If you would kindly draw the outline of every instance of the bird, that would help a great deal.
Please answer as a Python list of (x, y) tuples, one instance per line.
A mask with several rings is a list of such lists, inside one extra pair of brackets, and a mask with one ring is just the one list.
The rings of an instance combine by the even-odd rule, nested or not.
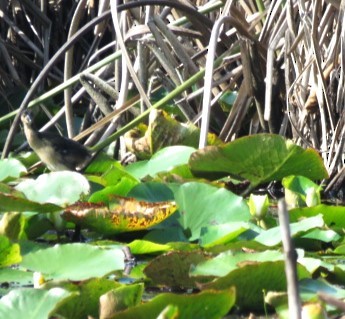
[(34, 125), (33, 116), (32, 112), (30, 110), (26, 110), (21, 113), (21, 118), (24, 128), (24, 132), (28, 143), (33, 150), (44, 164), (48, 167), (50, 171), (60, 171), (64, 170), (75, 171), (83, 171), (92, 159), (92, 155), (86, 147), (75, 141), (53, 133), (47, 132), (39, 132)]

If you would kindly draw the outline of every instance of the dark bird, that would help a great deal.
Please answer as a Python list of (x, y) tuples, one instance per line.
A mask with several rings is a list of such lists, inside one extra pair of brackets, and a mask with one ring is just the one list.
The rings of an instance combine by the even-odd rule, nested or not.
[(48, 132), (39, 132), (34, 126), (32, 114), (30, 111), (26, 110), (21, 115), (21, 120), (24, 126), (24, 132), (29, 145), (35, 152), (44, 164), (52, 171), (70, 170), (75, 171), (81, 171), (90, 163), (92, 156), (88, 149), (79, 143), (70, 139)]

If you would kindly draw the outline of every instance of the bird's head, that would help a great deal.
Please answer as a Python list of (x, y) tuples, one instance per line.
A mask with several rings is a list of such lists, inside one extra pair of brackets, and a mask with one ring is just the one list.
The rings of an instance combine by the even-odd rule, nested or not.
[(21, 116), (21, 120), (24, 125), (31, 126), (33, 125), (33, 115), (31, 111), (30, 110), (26, 110), (22, 112)]

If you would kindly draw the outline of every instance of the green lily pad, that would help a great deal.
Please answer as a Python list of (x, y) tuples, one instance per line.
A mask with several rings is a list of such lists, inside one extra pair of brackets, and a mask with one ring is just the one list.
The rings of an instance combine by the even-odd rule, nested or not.
[(73, 293), (73, 297), (69, 299), (61, 305), (58, 306), (55, 312), (58, 316), (64, 318), (83, 319), (89, 316), (96, 318), (99, 316), (99, 307), (100, 297), (107, 292), (122, 286), (121, 284), (115, 281), (104, 278), (94, 278), (92, 279), (80, 282), (62, 281), (49, 281), (42, 286), (42, 289), (49, 289), (59, 287)]
[(131, 189), (127, 196), (133, 197), (138, 199), (150, 202), (170, 201), (174, 201), (174, 196), (172, 191), (171, 190), (166, 184), (157, 182), (147, 182), (145, 183), (141, 183), (137, 185)]
[(23, 198), (17, 196), (0, 193), (0, 212), (25, 212), (29, 211), (31, 212), (48, 213), (52, 212), (61, 211), (62, 209), (61, 207), (54, 204), (48, 203), (43, 203), (43, 204)]
[(39, 250), (28, 254), (24, 256), (21, 266), (33, 271), (39, 272), (48, 278), (63, 280), (84, 280), (95, 277), (100, 277), (115, 271), (124, 269), (124, 253), (120, 248), (108, 249), (104, 249), (84, 244), (65, 244), (63, 245), (57, 245), (53, 247)]
[[(16, 283), (22, 285), (32, 285), (33, 283), (33, 273), (31, 272), (17, 269), (9, 268), (3, 268), (1, 269), (0, 270), (0, 283)], [(20, 259), (18, 262), (22, 261)]]
[(179, 308), (178, 309), (179, 319), (189, 319), (193, 318), (204, 319), (218, 319), (224, 317), (230, 310), (233, 306), (235, 301), (235, 290), (231, 288), (219, 291), (215, 290), (207, 290), (197, 294), (189, 295), (180, 295), (169, 293), (161, 294), (151, 300), (150, 302), (130, 308), (127, 310), (116, 314), (116, 319), (156, 319), (163, 310), (169, 305), (173, 305)]
[(119, 287), (108, 292), (100, 297), (100, 318), (111, 318), (116, 313), (138, 305), (140, 304), (142, 296), (144, 291), (144, 286), (142, 282), (138, 284), (128, 285)]
[(204, 254), (198, 251), (190, 252), (180, 252), (174, 251), (159, 256), (154, 259), (148, 264), (144, 270), (145, 275), (153, 281), (153, 285), (165, 285), (171, 287), (176, 287), (191, 288), (196, 286), (196, 279), (189, 276), (189, 271), (192, 266), (197, 264), (206, 260), (206, 258)]
[(229, 223), (217, 225), (214, 225), (202, 228), (200, 238), (200, 245), (206, 248), (214, 246), (219, 245), (225, 244), (233, 240), (246, 231), (250, 228), (249, 223), (237, 222), (233, 222)]
[(7, 213), (3, 214), (0, 223), (0, 235), (3, 235), (7, 237), (13, 241), (17, 241), (23, 234), (23, 232), (25, 224), (25, 220), (21, 213), (13, 212), (9, 213)]
[(228, 251), (220, 254), (214, 258), (200, 263), (194, 267), (191, 271), (191, 276), (225, 276), (230, 272), (241, 267), (240, 265), (246, 262), (262, 262), (271, 261), (284, 260), (284, 256), (281, 252), (274, 250), (266, 250), (268, 251), (253, 253), (236, 252)]
[(321, 279), (316, 280), (309, 278), (304, 278), (299, 282), (301, 297), (302, 295), (303, 300), (312, 300), (315, 298), (315, 294), (321, 292), (328, 294), (340, 299), (344, 299), (345, 297), (345, 290), (342, 288), (338, 286), (332, 285), (326, 282), (325, 280)]
[(62, 302), (72, 295), (71, 293), (61, 288), (54, 288), (50, 290), (45, 290), (29, 288), (24, 289), (16, 289), (11, 291), (0, 300), (0, 318), (13, 319), (23, 318), (30, 319), (45, 319), (50, 317), (54, 313), (54, 309)]
[(171, 250), (171, 248), (169, 245), (159, 244), (145, 240), (135, 240), (129, 244), (128, 245), (129, 249), (130, 248), (132, 253), (136, 255), (143, 254), (149, 254), (161, 252), (165, 252)]
[(128, 182), (134, 185), (139, 183), (139, 182), (135, 177), (128, 173), (124, 167), (119, 163), (115, 163), (105, 172), (101, 175), (101, 179), (103, 180), (103, 185), (106, 186), (115, 185), (119, 184), (124, 178)]
[(11, 243), (9, 239), (8, 238), (4, 236), (0, 236), (0, 267), (3, 267), (12, 265), (20, 262), (22, 259), (20, 252), (20, 248), (19, 244), (15, 243)]
[(290, 222), (297, 222), (300, 220), (310, 217), (316, 216), (320, 214), (323, 218), (325, 224), (329, 227), (345, 228), (345, 220), (344, 216), (345, 212), (345, 206), (333, 206), (321, 204), (317, 206), (311, 207), (296, 208), (289, 211)]
[(248, 206), (242, 197), (238, 196), (223, 188), (219, 188), (203, 183), (195, 182), (191, 182), (178, 186), (172, 186), (176, 202), (179, 208), (179, 212), (180, 216), (179, 221), (184, 229), (190, 233), (190, 240), (195, 240), (199, 238), (201, 229), (210, 225), (217, 225), (232, 222), (245, 222), (249, 221), (251, 217)]
[(105, 203), (109, 203), (109, 200), (113, 195), (126, 196), (130, 190), (138, 184), (139, 183), (130, 178), (124, 177), (115, 185), (111, 185), (106, 187), (99, 191), (93, 193), (90, 197), (88, 201), (94, 203), (101, 202)]
[(317, 228), (316, 228), (309, 231), (301, 237), (303, 238), (312, 239), (320, 241), (327, 243), (329, 243), (333, 241), (337, 241), (341, 239), (341, 236), (337, 233), (334, 231), (330, 229), (329, 230), (325, 230)]
[[(234, 286), (236, 289), (237, 296), (236, 303), (239, 307), (248, 311), (264, 311), (264, 298), (263, 291), (286, 291), (286, 282), (284, 261), (279, 260), (273, 262), (269, 261), (265, 262), (245, 262), (238, 268), (230, 272), (225, 277), (220, 277), (214, 281), (203, 286), (204, 289), (225, 289)], [(297, 268), (299, 278), (309, 278), (310, 274), (299, 264)]]
[(17, 185), (16, 189), (24, 193), (27, 199), (41, 203), (51, 203), (63, 206), (76, 202), (83, 195), (88, 194), (90, 190), (90, 186), (86, 178), (81, 174), (75, 172), (65, 171), (60, 171), (41, 175), (35, 180), (29, 179), (25, 180)]
[(321, 203), (320, 196), (321, 187), (313, 182), (309, 179), (303, 176), (288, 176), (282, 179), (282, 184), (285, 189), (285, 198), (288, 205), (293, 208), (303, 206), (308, 206), (310, 207), (318, 205)]
[[(318, 214), (318, 216), (313, 217), (302, 220), (299, 222), (290, 224), (290, 228), (291, 236), (296, 236), (299, 234), (304, 233), (315, 228), (324, 226), (324, 222), (322, 216)], [(255, 238), (255, 241), (266, 246), (270, 247), (278, 245), (282, 241), (281, 235), (281, 231), (280, 226), (278, 226), (262, 232)]]
[(301, 175), (313, 180), (323, 179), (328, 177), (328, 175), (321, 158), (315, 150), (311, 149), (304, 149), (283, 138), (282, 136), (270, 134), (259, 134), (240, 138), (223, 146), (210, 146), (197, 151), (191, 155), (189, 162), (192, 171), (196, 176), (207, 177), (214, 179), (229, 175), (249, 180), (253, 186), (263, 183), (275, 180), (280, 180), (286, 176), (291, 175)]
[(137, 178), (140, 179), (146, 176), (154, 176), (160, 172), (169, 171), (173, 169), (177, 166), (179, 166), (183, 164), (187, 164), (190, 156), (195, 150), (195, 148), (186, 146), (171, 146), (163, 149), (154, 154), (150, 160), (146, 161), (142, 161), (128, 165), (126, 169), (128, 172)]
[(23, 174), (27, 172), (26, 168), (19, 160), (12, 158), (10, 159), (6, 159), (0, 160), (0, 181), (8, 180), (10, 178), (17, 178), (21, 176)]

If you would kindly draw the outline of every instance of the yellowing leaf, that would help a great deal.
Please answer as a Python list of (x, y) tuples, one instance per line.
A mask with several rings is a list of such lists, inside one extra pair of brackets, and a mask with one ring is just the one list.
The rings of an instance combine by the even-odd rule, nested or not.
[(114, 196), (112, 201), (107, 205), (103, 203), (91, 203), (79, 202), (68, 207), (64, 212), (63, 216), (66, 220), (74, 222), (83, 226), (97, 231), (103, 234), (108, 235), (129, 231), (144, 230), (161, 222), (176, 211), (176, 203), (168, 201), (151, 203), (152, 202), (139, 201), (133, 198), (129, 198)]

